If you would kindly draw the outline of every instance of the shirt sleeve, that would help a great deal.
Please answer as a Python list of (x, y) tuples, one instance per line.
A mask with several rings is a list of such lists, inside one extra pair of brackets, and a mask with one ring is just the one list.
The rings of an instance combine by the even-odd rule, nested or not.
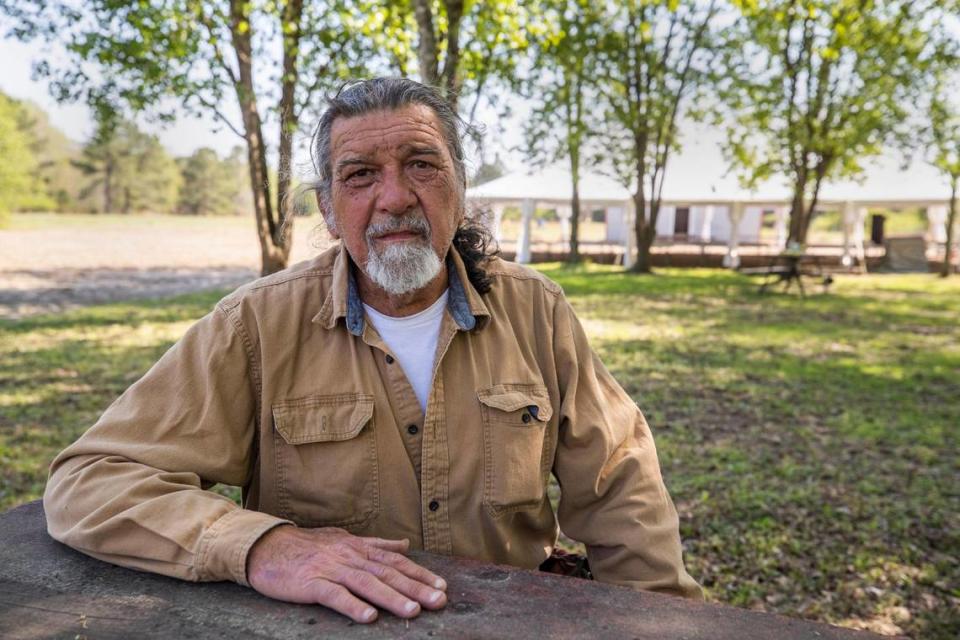
[(214, 484), (246, 485), (252, 473), (257, 420), (256, 383), (253, 378), (252, 353), (245, 335), (224, 306), (220, 306), (199, 321), (139, 380), (109, 407), (96, 424), (54, 459), (43, 499), (50, 536), (91, 556), (124, 566), (194, 581), (232, 580), (246, 585), (246, 557), (251, 546), (269, 529), (289, 521), (238, 507), (232, 500), (205, 490)]
[(597, 579), (638, 589), (665, 592), (693, 598), (702, 598), (701, 589), (686, 571), (682, 559), (678, 517), (662, 478), (652, 434), (639, 408), (613, 378), (589, 346), (585, 333), (567, 301), (561, 295), (554, 313), (554, 338), (561, 397), (559, 432), (553, 471), (562, 487), (558, 516), (561, 529), (572, 538), (585, 543), (592, 572)]

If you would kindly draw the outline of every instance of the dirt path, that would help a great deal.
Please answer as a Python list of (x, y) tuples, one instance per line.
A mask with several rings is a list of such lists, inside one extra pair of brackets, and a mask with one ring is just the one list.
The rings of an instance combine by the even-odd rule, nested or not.
[[(218, 288), (232, 288), (257, 277), (259, 273), (259, 250), (252, 221), (184, 221), (147, 218), (143, 225), (102, 223), (85, 227), (74, 224), (59, 227), (55, 223), (41, 228), (0, 230), (0, 319), (16, 319), (44, 313), (54, 313), (82, 306), (132, 299), (153, 298)], [(323, 232), (310, 230), (316, 223), (312, 221), (297, 228), (291, 263), (310, 258), (329, 242)]]

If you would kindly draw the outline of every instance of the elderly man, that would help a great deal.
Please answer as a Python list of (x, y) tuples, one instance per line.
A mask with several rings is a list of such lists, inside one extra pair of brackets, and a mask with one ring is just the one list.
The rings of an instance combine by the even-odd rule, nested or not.
[[(54, 461), (44, 501), (51, 535), (90, 555), (122, 565), (192, 580), (232, 580), (284, 601), (323, 604), (359, 622), (373, 621), (379, 607), (406, 618), (446, 605), (445, 581), (404, 556), (408, 547), (536, 569), (552, 553), (560, 524), (568, 535), (584, 542), (597, 580), (697, 597), (700, 589), (683, 568), (676, 513), (662, 481), (652, 437), (641, 413), (593, 353), (560, 287), (535, 272), (487, 254), (485, 231), (464, 216), (465, 171), (457, 117), (434, 90), (406, 79), (377, 79), (350, 85), (331, 101), (314, 138), (318, 203), (338, 245), (310, 261), (244, 286), (220, 302), (105, 412), (98, 422)], [(207, 489), (216, 483), (243, 486), (243, 508)], [(556, 516), (546, 491), (551, 471), (563, 489)]]

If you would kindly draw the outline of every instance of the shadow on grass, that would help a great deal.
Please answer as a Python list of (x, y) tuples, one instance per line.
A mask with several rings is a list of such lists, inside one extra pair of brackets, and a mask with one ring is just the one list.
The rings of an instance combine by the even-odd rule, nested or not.
[(154, 299), (140, 299), (83, 308), (56, 314), (45, 314), (19, 320), (0, 320), (0, 337), (5, 333), (25, 333), (44, 329), (61, 330), (112, 325), (120, 325), (134, 327), (147, 323), (167, 323), (197, 319), (212, 310), (215, 305), (230, 290), (218, 290), (198, 293), (185, 294), (171, 298)]
[(701, 272), (639, 276), (587, 269), (546, 269), (562, 286), (591, 333), (591, 341), (610, 370), (646, 412), (660, 452), (664, 476), (677, 503), (690, 572), (704, 583), (711, 599), (874, 630), (930, 638), (954, 638), (960, 632), (956, 590), (960, 544), (960, 495), (953, 489), (960, 474), (957, 443), (960, 414), (960, 289), (935, 285), (921, 278), (906, 281), (916, 289), (884, 278), (844, 280), (828, 295), (758, 294), (755, 282), (731, 273)]
[(80, 309), (59, 315), (47, 315), (21, 320), (0, 322), (0, 478), (0, 509), (41, 496), (46, 470), (54, 455), (79, 436), (122, 391), (143, 374), (181, 334), (186, 324), (208, 312), (222, 296), (223, 292), (183, 295), (172, 299), (133, 301)]
[[(957, 492), (957, 427), (960, 417), (960, 288), (937, 285), (932, 294), (919, 290), (927, 280), (841, 280), (833, 293), (800, 299), (796, 294), (758, 294), (756, 282), (729, 272), (697, 270), (636, 276), (587, 265), (570, 269), (546, 266), (543, 271), (560, 282), (590, 332), (593, 344), (618, 380), (645, 410), (656, 437), (664, 474), (677, 503), (690, 572), (706, 585), (710, 599), (853, 626), (898, 629), (919, 638), (957, 637), (960, 496)], [(117, 304), (15, 322), (0, 322), (0, 507), (38, 497), (50, 458), (94, 421), (100, 411), (154, 362), (191, 321), (208, 312), (223, 293)], [(236, 489), (221, 489), (235, 499)]]

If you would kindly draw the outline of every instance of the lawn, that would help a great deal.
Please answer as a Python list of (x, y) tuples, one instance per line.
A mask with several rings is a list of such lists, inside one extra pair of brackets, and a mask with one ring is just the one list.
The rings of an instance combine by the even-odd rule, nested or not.
[[(703, 584), (710, 600), (889, 633), (900, 631), (917, 638), (956, 638), (960, 632), (960, 467), (957, 442), (960, 429), (960, 278), (944, 281), (925, 275), (840, 277), (828, 296), (758, 295), (755, 282), (740, 275), (710, 270), (665, 270), (652, 277), (627, 276), (613, 268), (590, 266), (572, 269), (547, 264), (540, 269), (563, 285), (603, 360), (644, 410), (657, 438), (664, 474), (680, 513), (689, 571)], [(48, 460), (92, 423), (101, 410), (155, 361), (189, 324), (213, 305), (222, 291), (160, 301), (113, 304), (0, 325), (0, 509), (41, 496)]]

